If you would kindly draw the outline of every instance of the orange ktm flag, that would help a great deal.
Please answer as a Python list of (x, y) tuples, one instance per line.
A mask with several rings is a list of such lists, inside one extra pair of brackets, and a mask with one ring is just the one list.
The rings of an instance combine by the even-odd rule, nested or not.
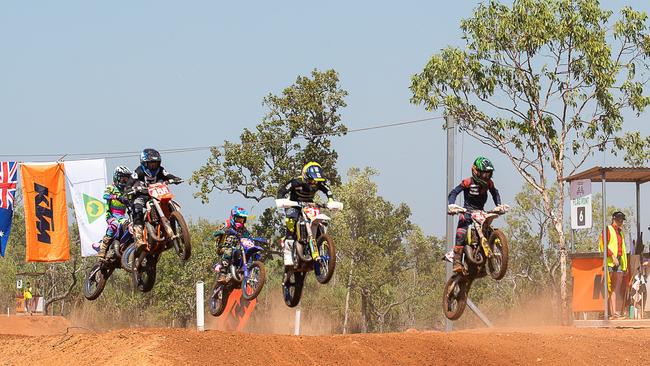
[(53, 262), (66, 261), (70, 258), (64, 170), (64, 163), (28, 163), (21, 165), (22, 184), (24, 201), (26, 240), (26, 262)]

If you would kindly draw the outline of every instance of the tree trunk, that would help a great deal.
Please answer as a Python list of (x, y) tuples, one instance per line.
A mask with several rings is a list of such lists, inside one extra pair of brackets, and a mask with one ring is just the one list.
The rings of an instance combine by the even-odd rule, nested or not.
[(569, 321), (568, 296), (567, 291), (567, 263), (566, 242), (563, 227), (564, 223), (563, 221), (564, 217), (563, 213), (564, 203), (564, 184), (560, 184), (559, 191), (559, 198), (557, 214), (554, 220), (555, 228), (558, 234), (560, 257), (560, 269), (561, 273), (560, 280), (561, 315), (561, 320), (563, 325), (567, 325)]
[(361, 319), (361, 332), (363, 333), (367, 333), (368, 331), (368, 323), (367, 319), (368, 307), (368, 302), (366, 297), (362, 290), (361, 292), (361, 310), (362, 314)]
[[(77, 282), (77, 273), (78, 269), (76, 267), (77, 262), (77, 258), (75, 256), (73, 259), (71, 272), (69, 273), (72, 278), (72, 282), (64, 293), (57, 295), (52, 294), (52, 298), (45, 302), (44, 307), (44, 313), (47, 314), (49, 306), (54, 303), (58, 301), (66, 299), (71, 293), (75, 286)], [(54, 306), (52, 309), (52, 315), (54, 315)]]
[(347, 334), (348, 321), (349, 311), (349, 306), (350, 294), (352, 285), (353, 275), (354, 262), (354, 258), (352, 258), (350, 264), (350, 268), (347, 286), (345, 305), (344, 315), (343, 330), (343, 334)]

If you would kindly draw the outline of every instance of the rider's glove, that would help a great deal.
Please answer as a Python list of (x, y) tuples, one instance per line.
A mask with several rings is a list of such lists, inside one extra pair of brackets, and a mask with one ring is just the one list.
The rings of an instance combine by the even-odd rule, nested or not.
[(506, 213), (509, 209), (510, 207), (506, 204), (503, 204), (496, 206), (493, 211), (500, 213)]
[(119, 197), (117, 200), (126, 206), (128, 206), (130, 204), (130, 200), (126, 197), (122, 196), (123, 197)]
[(464, 212), (466, 211), (464, 208), (458, 205), (454, 204), (450, 204), (448, 205), (448, 209), (447, 211), (449, 215), (452, 215)]

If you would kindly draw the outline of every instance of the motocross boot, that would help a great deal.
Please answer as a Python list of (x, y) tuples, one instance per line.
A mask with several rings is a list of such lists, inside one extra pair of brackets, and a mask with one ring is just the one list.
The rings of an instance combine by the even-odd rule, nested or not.
[(458, 273), (462, 273), (464, 268), (461, 261), (463, 246), (454, 246), (453, 253), (454, 254), (453, 259), (453, 272)]
[(112, 238), (108, 236), (103, 236), (102, 240), (98, 254), (98, 257), (100, 261), (105, 262), (106, 260), (106, 254), (108, 247), (110, 244), (112, 240)]
[(143, 226), (141, 225), (133, 225), (133, 231), (136, 247), (137, 250), (146, 244), (144, 240), (143, 233)]

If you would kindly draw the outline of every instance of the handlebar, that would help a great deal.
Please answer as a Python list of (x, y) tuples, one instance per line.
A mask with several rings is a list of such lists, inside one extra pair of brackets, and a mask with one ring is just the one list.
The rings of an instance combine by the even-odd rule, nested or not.
[(339, 210), (343, 209), (343, 203), (334, 201), (324, 204), (312, 202), (294, 201), (287, 199), (276, 199), (275, 203), (277, 208), (281, 208), (304, 207), (312, 207), (325, 208), (333, 210)]
[[(125, 191), (126, 195), (131, 195), (139, 193), (148, 193), (148, 186), (151, 185), (151, 184), (145, 184), (141, 182), (138, 182), (141, 184), (136, 185)], [(177, 185), (182, 183), (185, 181), (182, 179), (172, 179), (164, 181), (161, 183)], [(157, 183), (152, 183), (152, 184), (156, 184)]]
[(479, 212), (481, 211), (489, 214), (493, 214), (502, 215), (506, 213), (510, 206), (506, 205), (502, 205), (506, 208), (502, 210), (497, 209), (498, 206), (488, 211), (477, 209), (466, 209), (468, 208), (458, 206), (454, 208), (456, 210), (453, 212), (448, 212), (448, 215), (452, 216), (457, 214), (466, 213), (470, 213)]
[[(224, 231), (226, 235), (230, 235), (239, 238), (243, 237), (242, 236), (239, 232), (231, 228), (229, 228)], [(260, 237), (251, 237), (249, 239), (259, 243), (266, 244), (269, 242), (264, 238)]]

